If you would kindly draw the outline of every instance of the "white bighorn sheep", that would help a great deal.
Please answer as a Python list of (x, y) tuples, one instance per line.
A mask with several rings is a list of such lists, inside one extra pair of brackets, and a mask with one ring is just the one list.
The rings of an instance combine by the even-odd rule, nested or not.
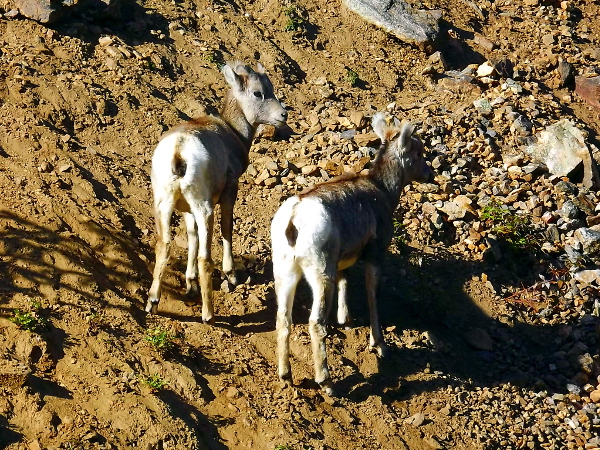
[(232, 62), (223, 66), (222, 72), (231, 89), (227, 93), (220, 116), (203, 116), (173, 128), (159, 142), (153, 155), (151, 176), (157, 232), (156, 261), (146, 311), (156, 314), (161, 294), (161, 283), (169, 257), (171, 237), (170, 224), (173, 211), (177, 209), (182, 212), (187, 229), (188, 241), (188, 259), (186, 275), (187, 296), (196, 300), (199, 294), (198, 275), (199, 269), (203, 322), (213, 321), (212, 285), (213, 262), (211, 258), (211, 250), (215, 204), (221, 204), (221, 228), (223, 239), (223, 270), (232, 283), (236, 284), (232, 245), (233, 209), (238, 189), (238, 180), (248, 166), (248, 154), (257, 126), (261, 124), (283, 125), (287, 118), (287, 112), (274, 94), (274, 88), (260, 63), (256, 71), (240, 62)]
[(345, 270), (360, 259), (365, 261), (367, 294), (370, 314), (370, 343), (382, 357), (387, 349), (378, 320), (376, 301), (376, 292), (380, 267), (393, 233), (392, 216), (404, 187), (412, 181), (423, 182), (428, 180), (432, 173), (423, 156), (423, 144), (413, 133), (414, 127), (407, 123), (388, 126), (383, 112), (373, 116), (372, 125), (382, 144), (373, 166), (366, 175), (348, 174), (320, 184), (285, 201), (274, 216), (271, 227), (273, 266), (278, 307), (277, 318), (279, 377), (286, 382), (291, 382), (291, 370), (289, 358), (289, 335), (292, 322), (292, 307), (297, 284), (303, 274), (312, 289), (313, 301), (309, 322), (316, 381), (328, 395), (333, 393), (326, 355), (326, 319), (331, 306), (336, 285), (338, 290), (337, 322), (342, 325), (348, 325), (350, 321), (346, 300), (347, 283)]

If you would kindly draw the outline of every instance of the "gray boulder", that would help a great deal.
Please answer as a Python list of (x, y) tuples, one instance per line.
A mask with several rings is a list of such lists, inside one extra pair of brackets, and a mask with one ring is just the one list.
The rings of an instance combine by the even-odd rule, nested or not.
[(367, 21), (382, 28), (405, 42), (411, 43), (428, 52), (433, 51), (433, 45), (439, 34), (439, 21), (441, 17), (441, 12), (433, 12), (414, 9), (403, 0), (343, 0), (346, 6)]
[(121, 0), (15, 0), (15, 6), (23, 16), (41, 23), (46, 24), (55, 23), (68, 14), (78, 10), (85, 11), (87, 15), (105, 17), (119, 17)]

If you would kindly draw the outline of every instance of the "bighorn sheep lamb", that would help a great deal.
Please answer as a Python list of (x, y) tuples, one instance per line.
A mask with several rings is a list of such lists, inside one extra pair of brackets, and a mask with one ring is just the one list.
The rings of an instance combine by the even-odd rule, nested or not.
[(199, 293), (198, 272), (199, 267), (203, 322), (211, 322), (213, 318), (212, 289), (211, 277), (214, 266), (211, 257), (211, 250), (215, 204), (221, 204), (221, 229), (223, 237), (223, 270), (232, 283), (236, 285), (232, 243), (233, 209), (238, 189), (238, 180), (248, 166), (248, 154), (257, 126), (261, 124), (283, 125), (287, 118), (287, 112), (274, 94), (274, 88), (260, 63), (256, 71), (239, 61), (223, 65), (222, 73), (231, 88), (227, 94), (220, 116), (203, 116), (173, 128), (159, 142), (153, 154), (151, 176), (157, 232), (156, 261), (146, 311), (156, 314), (161, 294), (161, 283), (169, 257), (171, 237), (170, 225), (172, 214), (175, 208), (182, 212), (187, 229), (188, 241), (188, 259), (186, 275), (187, 295), (196, 299)]
[(336, 283), (338, 290), (338, 302), (337, 321), (341, 324), (348, 324), (350, 320), (346, 303), (346, 276), (344, 271), (360, 259), (365, 261), (367, 294), (370, 313), (370, 344), (382, 357), (387, 349), (379, 324), (376, 303), (376, 293), (380, 265), (393, 234), (392, 216), (404, 187), (412, 181), (426, 182), (432, 173), (423, 156), (423, 144), (413, 133), (414, 127), (407, 123), (400, 126), (387, 124), (383, 112), (373, 116), (372, 125), (382, 144), (373, 166), (367, 175), (344, 175), (318, 185), (285, 201), (274, 216), (271, 227), (273, 266), (278, 307), (277, 318), (279, 377), (284, 381), (291, 381), (291, 370), (289, 358), (289, 338), (293, 300), (297, 284), (303, 274), (312, 290), (313, 300), (309, 323), (315, 369), (315, 380), (328, 395), (333, 393), (327, 361), (325, 340), (326, 332), (325, 321), (331, 306)]

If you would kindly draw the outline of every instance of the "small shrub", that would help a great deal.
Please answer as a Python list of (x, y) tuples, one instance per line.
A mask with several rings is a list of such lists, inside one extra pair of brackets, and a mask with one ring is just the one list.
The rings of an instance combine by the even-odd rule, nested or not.
[(504, 207), (499, 203), (495, 201), (484, 207), (481, 213), (481, 219), (485, 221), (492, 227), (491, 231), (510, 244), (510, 246), (516, 249), (522, 249), (536, 246), (538, 243), (535, 233), (528, 216), (520, 215)]
[(175, 346), (175, 342), (176, 336), (169, 331), (159, 326), (157, 327), (146, 330), (145, 336), (145, 340), (151, 344), (156, 350), (162, 353), (166, 353), (172, 350)]
[(360, 79), (357, 73), (353, 70), (347, 67), (346, 72), (346, 81), (348, 81), (351, 85), (351, 86), (355, 87)]
[(92, 311), (86, 318), (87, 322), (88, 322), (90, 331), (96, 333), (103, 327), (107, 326), (107, 321), (105, 316), (101, 313), (96, 311)]
[(28, 311), (23, 311), (20, 309), (15, 309), (13, 312), (13, 316), (9, 318), (10, 321), (16, 324), (18, 328), (33, 332), (37, 332), (47, 327), (48, 325), (48, 320), (40, 315), (40, 313), (42, 306), (39, 301), (31, 299), (31, 305)]
[(161, 390), (170, 383), (157, 374), (154, 374), (147, 377), (141, 379), (142, 382), (150, 388), (151, 392), (157, 392)]
[(299, 8), (295, 5), (290, 5), (283, 8), (283, 14), (288, 18), (284, 26), (284, 31), (299, 31), (305, 27), (305, 20), (302, 16), (302, 13)]

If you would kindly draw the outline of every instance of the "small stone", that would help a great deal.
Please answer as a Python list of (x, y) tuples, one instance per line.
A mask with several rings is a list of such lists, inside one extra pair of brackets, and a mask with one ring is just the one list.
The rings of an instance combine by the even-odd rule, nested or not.
[(480, 65), (477, 69), (477, 76), (478, 78), (490, 76), (495, 70), (494, 66), (488, 61), (486, 61), (486, 62)]
[(420, 426), (424, 423), (425, 419), (425, 415), (420, 412), (415, 414), (404, 420), (405, 423), (412, 425), (415, 427), (419, 427)]
[(581, 76), (577, 76), (575, 79), (575, 92), (584, 100), (591, 105), (597, 108), (600, 108), (600, 76), (590, 78)]
[(518, 115), (513, 122), (511, 126), (511, 131), (515, 132), (523, 136), (531, 134), (532, 128), (533, 130), (533, 125), (526, 117), (522, 115)]
[(558, 212), (560, 216), (566, 219), (575, 219), (580, 215), (581, 211), (577, 207), (572, 201), (568, 200), (569, 201), (565, 201), (562, 207)]
[(547, 46), (552, 46), (555, 42), (555, 38), (553, 34), (545, 34), (542, 38), (542, 42)]
[(590, 400), (595, 403), (600, 403), (600, 389), (599, 389), (592, 391), (590, 394)]
[(473, 104), (478, 112), (485, 116), (492, 114), (492, 107), (490, 103), (487, 99), (478, 99), (473, 102)]
[(573, 81), (575, 74), (575, 70), (572, 64), (560, 58), (559, 60), (559, 64), (557, 69), (560, 77), (559, 87), (563, 87), (567, 85)]
[(475, 348), (479, 350), (489, 351), (493, 351), (493, 343), (492, 339), (486, 331), (480, 328), (474, 328), (463, 335), (468, 344)]
[(579, 241), (582, 245), (584, 254), (589, 255), (598, 255), (600, 251), (600, 232), (589, 228), (582, 227), (575, 231), (575, 236)]
[(432, 437), (425, 438), (424, 440), (428, 445), (434, 449), (439, 450), (445, 449), (444, 448), (444, 446), (437, 440), (435, 436), (430, 436)]
[(101, 46), (106, 46), (111, 45), (114, 41), (114, 39), (112, 37), (108, 36), (103, 36), (99, 38), (99, 41), (98, 41)]
[(496, 46), (496, 44), (484, 36), (478, 33), (475, 33), (473, 40), (473, 42), (483, 48), (489, 52), (491, 52)]

